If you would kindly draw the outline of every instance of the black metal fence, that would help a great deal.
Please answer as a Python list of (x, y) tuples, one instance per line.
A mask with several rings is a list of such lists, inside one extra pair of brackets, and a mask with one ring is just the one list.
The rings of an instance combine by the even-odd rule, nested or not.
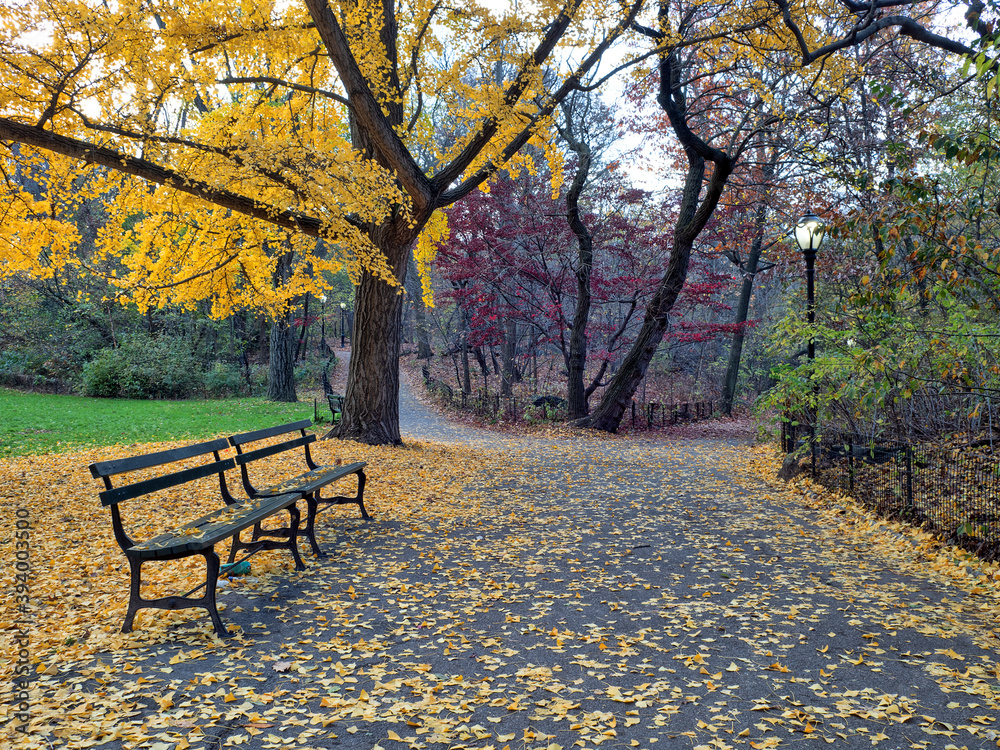
[(502, 396), (498, 393), (489, 393), (485, 391), (479, 391), (473, 394), (467, 394), (463, 392), (456, 394), (450, 394), (451, 407), (473, 412), (480, 415), (496, 418), (503, 416), (508, 419), (518, 419), (517, 407), (518, 403), (514, 396), (507, 398)]
[(697, 421), (710, 418), (714, 412), (714, 401), (694, 402), (684, 402), (672, 404), (665, 404), (657, 402), (650, 402), (644, 405), (637, 404), (633, 399), (631, 406), (631, 424), (633, 429), (644, 427), (648, 429)]
[(1000, 445), (974, 443), (953, 449), (935, 448), (894, 441), (872, 439), (857, 435), (827, 435), (823, 436), (821, 462), (817, 478), (823, 484), (841, 489), (882, 516), (897, 518), (926, 527), (986, 559), (994, 559), (1000, 556)]
[[(432, 378), (427, 367), (422, 370), (424, 382), (429, 392), (451, 408), (475, 413), (482, 416), (517, 421), (529, 416), (542, 416), (552, 418), (565, 417), (566, 407), (565, 399), (553, 395), (533, 396), (528, 400), (503, 397), (497, 392), (478, 391), (474, 393), (465, 393), (440, 380)], [(640, 404), (633, 400), (631, 404), (631, 429), (653, 429), (711, 418), (714, 413), (714, 401), (685, 402), (670, 404), (655, 402)], [(622, 424), (628, 425), (628, 413)]]
[(448, 384), (430, 377), (425, 367), (424, 372), (424, 382), (429, 392), (434, 396), (443, 401), (451, 408), (475, 413), (482, 416), (497, 418), (502, 415), (508, 419), (518, 419), (517, 409), (519, 405), (515, 397), (502, 398), (498, 392), (489, 393), (483, 390), (472, 393), (457, 392)]

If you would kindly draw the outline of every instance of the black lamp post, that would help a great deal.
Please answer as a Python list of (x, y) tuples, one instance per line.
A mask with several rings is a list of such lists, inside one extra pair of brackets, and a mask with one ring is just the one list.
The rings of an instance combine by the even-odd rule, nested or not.
[[(809, 210), (798, 221), (793, 231), (796, 242), (804, 257), (806, 264), (807, 294), (807, 316), (810, 329), (810, 337), (808, 343), (808, 357), (810, 364), (810, 372), (812, 376), (815, 357), (815, 343), (812, 331), (815, 319), (814, 276), (814, 267), (816, 255), (825, 235), (825, 226), (821, 219)], [(812, 472), (815, 477), (816, 470), (816, 407), (814, 406), (811, 424), (811, 450)], [(814, 395), (816, 394), (817, 384), (814, 379), (813, 384)]]
[(341, 313), (341, 348), (344, 349), (345, 347), (345, 318), (346, 304), (343, 302), (340, 303)]

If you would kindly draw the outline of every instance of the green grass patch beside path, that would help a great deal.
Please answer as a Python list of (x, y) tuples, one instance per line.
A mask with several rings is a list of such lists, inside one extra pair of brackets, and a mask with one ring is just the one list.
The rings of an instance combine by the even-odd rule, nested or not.
[(256, 398), (172, 401), (108, 399), (26, 393), (0, 388), (0, 457), (63, 451), (89, 446), (206, 438), (254, 430), (277, 424), (313, 417), (313, 402), (275, 403)]

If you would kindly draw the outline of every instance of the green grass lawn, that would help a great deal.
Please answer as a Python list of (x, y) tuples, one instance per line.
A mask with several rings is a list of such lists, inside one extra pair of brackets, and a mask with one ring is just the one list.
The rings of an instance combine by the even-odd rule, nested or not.
[(254, 430), (274, 425), (314, 417), (312, 400), (292, 404), (268, 402), (257, 398), (175, 401), (106, 399), (26, 393), (0, 388), (0, 457), (64, 451), (87, 446), (206, 438)]

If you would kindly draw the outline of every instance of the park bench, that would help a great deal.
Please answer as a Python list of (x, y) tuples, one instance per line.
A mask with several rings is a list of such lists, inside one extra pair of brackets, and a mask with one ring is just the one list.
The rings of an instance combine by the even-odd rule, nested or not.
[[(297, 422), (230, 436), (229, 441), (237, 450), (235, 461), (241, 470), (245, 492), (252, 498), (280, 495), (290, 492), (305, 496), (308, 508), (307, 521), (298, 533), (307, 537), (316, 556), (323, 557), (315, 536), (315, 521), (319, 512), (333, 505), (357, 504), (364, 519), (370, 518), (363, 501), (366, 478), (364, 470), (366, 463), (359, 462), (342, 465), (321, 466), (314, 462), (309, 447), (317, 439), (315, 434), (307, 434), (305, 429), (312, 425), (309, 419)], [(304, 449), (304, 461), (309, 470), (296, 476), (259, 488), (252, 481), (248, 467), (255, 462), (299, 448)], [(357, 476), (357, 491), (354, 497), (340, 495), (324, 497), (319, 492), (326, 486), (353, 474)], [(268, 441), (274, 438), (284, 438), (279, 442), (253, 448), (253, 444)], [(262, 483), (274, 482), (273, 478)], [(297, 433), (296, 437), (284, 439)]]
[(344, 396), (340, 394), (329, 392), (326, 395), (332, 416), (332, 421), (335, 423), (339, 421), (342, 417), (343, 412)]
[[(221, 565), (213, 546), (225, 540), (232, 540), (229, 559), (231, 565), (238, 549), (249, 549), (251, 555), (264, 549), (286, 548), (291, 551), (297, 571), (305, 568), (297, 548), (300, 513), (295, 504), (303, 495), (294, 491), (241, 500), (230, 495), (224, 473), (237, 465), (234, 458), (220, 459), (220, 451), (228, 450), (229, 442), (223, 438), (210, 441), (155, 453), (93, 463), (89, 468), (94, 478), (103, 480), (106, 489), (99, 494), (103, 505), (110, 508), (114, 535), (129, 563), (131, 579), (128, 609), (121, 633), (131, 632), (135, 616), (141, 608), (154, 608), (171, 610), (200, 607), (208, 611), (216, 633), (223, 638), (230, 635), (219, 617), (216, 602), (216, 591)], [(181, 486), (217, 473), (225, 506), (145, 541), (134, 541), (126, 531), (120, 506), (124, 502), (144, 498), (149, 502), (156, 502), (150, 496), (159, 491)], [(141, 568), (145, 562), (181, 559), (196, 555), (204, 556), (206, 564), (206, 581), (183, 595), (146, 599), (141, 596)], [(161, 466), (175, 470), (150, 478), (115, 487), (111, 477)], [(290, 526), (262, 531), (260, 524), (264, 519), (287, 510), (290, 518)], [(176, 470), (179, 462), (210, 455), (210, 462)], [(240, 533), (250, 527), (254, 527), (254, 540), (248, 544), (241, 543)], [(202, 588), (206, 589), (200, 598), (191, 598), (192, 594)]]
[(331, 359), (324, 367), (322, 380), (324, 391), (332, 416), (332, 422), (336, 423), (342, 418), (344, 398), (343, 395), (334, 392), (328, 376), (329, 367), (333, 360)]

